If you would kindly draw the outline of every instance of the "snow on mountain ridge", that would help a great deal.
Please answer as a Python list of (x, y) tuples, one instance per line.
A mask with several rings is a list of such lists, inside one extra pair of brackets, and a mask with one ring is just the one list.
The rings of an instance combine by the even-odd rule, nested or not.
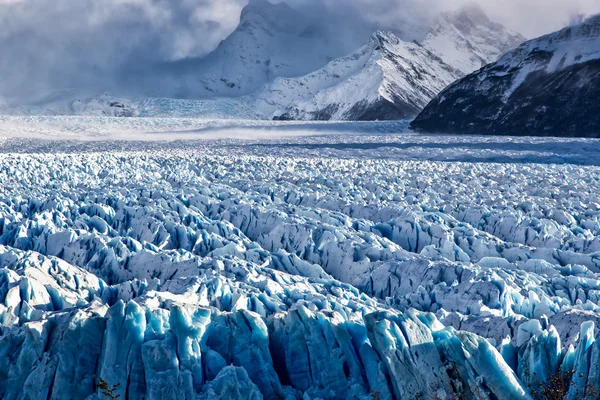
[(559, 31), (526, 42), (513, 51), (508, 53), (499, 59), (497, 65), (512, 68), (520, 67), (531, 59), (535, 59), (532, 55), (544, 53), (551, 53), (551, 58), (538, 65), (549, 74), (578, 63), (584, 63), (591, 60), (600, 59), (600, 14), (587, 18), (583, 23), (565, 28)]
[(498, 24), (492, 23), (479, 6), (468, 6), (456, 11), (442, 14), (431, 29), (422, 46), (415, 42), (404, 42), (391, 32), (376, 32), (365, 45), (350, 55), (336, 59), (317, 71), (298, 77), (277, 77), (252, 96), (250, 101), (255, 102), (259, 114), (267, 118), (322, 120), (333, 119), (343, 120), (354, 119), (409, 119), (415, 117), (435, 95), (455, 80), (490, 62), (495, 61), (500, 54), (522, 42), (524, 38)]
[(288, 32), (296, 32), (298, 28), (297, 24), (299, 13), (289, 6), (286, 2), (272, 3), (267, 0), (250, 0), (247, 5), (242, 9), (240, 17), (240, 27), (248, 27), (252, 25), (257, 28), (269, 29), (270, 26), (279, 31)]
[(174, 63), (165, 64), (159, 73), (168, 75), (176, 90), (166, 86), (165, 90), (170, 91), (178, 97), (195, 98), (236, 97), (250, 94), (266, 83), (278, 77), (300, 76), (323, 66), (333, 58), (341, 55), (332, 40), (327, 36), (305, 16), (284, 3), (273, 4), (265, 0), (257, 0), (249, 3), (242, 11), (239, 25), (235, 31), (228, 37), (210, 54), (202, 58), (185, 60)]
[(435, 94), (461, 75), (416, 42), (404, 42), (391, 32), (380, 31), (373, 34), (367, 43), (356, 52), (350, 55), (333, 61), (320, 70), (299, 78), (278, 79), (271, 85), (267, 85), (257, 96), (257, 107), (267, 119), (273, 117), (299, 119), (407, 119), (415, 115)]
[(465, 75), (477, 70), (485, 65), (497, 60), (499, 56), (523, 43), (526, 39), (519, 34), (510, 30), (502, 25), (492, 22), (477, 3), (473, 3), (454, 11), (444, 12), (437, 18), (423, 43), (425, 47), (441, 57), (445, 62), (461, 71)]

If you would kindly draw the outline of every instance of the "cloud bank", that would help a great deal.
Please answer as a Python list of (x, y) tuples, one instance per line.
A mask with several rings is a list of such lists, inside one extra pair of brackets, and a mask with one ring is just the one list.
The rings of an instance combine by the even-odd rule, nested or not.
[(305, 11), (319, 8), (328, 10), (331, 14), (342, 15), (384, 28), (398, 28), (398, 24), (409, 18), (434, 18), (439, 12), (455, 9), (465, 4), (475, 2), (480, 4), (492, 20), (503, 24), (527, 37), (532, 38), (555, 31), (566, 25), (574, 14), (589, 15), (600, 13), (600, 0), (450, 0), (299, 0), (285, 0), (290, 4)]
[(98, 83), (105, 87), (114, 74), (126, 65), (140, 65), (203, 55), (210, 51), (237, 26), (245, 0), (9, 0), (0, 0), (0, 94), (5, 98), (13, 98), (31, 94), (43, 95), (45, 90), (89, 86)]
[[(7, 99), (41, 96), (46, 91), (61, 88), (101, 86), (103, 90), (115, 90), (110, 86), (113, 76), (125, 67), (151, 65), (159, 62), (203, 55), (215, 48), (238, 24), (241, 10), (249, 0), (0, 0), (0, 97)], [(309, 15), (315, 16), (317, 22), (334, 30), (338, 29), (352, 43), (359, 43), (375, 29), (391, 29), (418, 37), (424, 24), (441, 11), (458, 7), (468, 0), (287, 0), (289, 4)], [(534, 37), (566, 25), (573, 15), (600, 13), (600, 0), (478, 0), (491, 18), (529, 37)]]

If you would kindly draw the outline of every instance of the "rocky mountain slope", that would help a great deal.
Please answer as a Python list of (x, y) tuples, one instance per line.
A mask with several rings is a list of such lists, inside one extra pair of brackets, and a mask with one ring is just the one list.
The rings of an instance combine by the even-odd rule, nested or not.
[(525, 43), (515, 50), (508, 53), (499, 60), (453, 84), (437, 96), (425, 109), (412, 124), (413, 129), (428, 132), (524, 135), (583, 136), (600, 137), (600, 104), (597, 100), (600, 95), (600, 15), (596, 15), (579, 24)]

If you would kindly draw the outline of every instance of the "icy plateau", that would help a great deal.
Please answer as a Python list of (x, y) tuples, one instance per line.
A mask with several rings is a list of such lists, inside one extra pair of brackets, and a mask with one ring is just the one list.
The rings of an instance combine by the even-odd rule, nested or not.
[[(600, 299), (600, 142), (589, 139), (543, 139), (401, 135), (403, 124), (269, 124), (241, 123), (235, 128), (217, 120), (198, 127), (193, 120), (111, 119), (41, 118), (0, 118), (0, 302), (0, 398), (5, 400), (72, 399), (103, 399), (97, 384), (101, 377), (124, 399), (534, 399), (541, 384), (560, 372), (573, 373), (567, 399), (592, 399), (600, 385), (600, 341), (596, 341)], [(117, 132), (138, 132), (135, 142), (106, 132), (109, 126)], [(557, 160), (566, 147), (575, 163), (551, 164)], [(454, 148), (470, 148), (477, 160), (463, 158)], [(147, 141), (161, 131), (162, 141)], [(176, 141), (164, 140), (169, 129)], [(58, 131), (63, 140), (50, 140)]]

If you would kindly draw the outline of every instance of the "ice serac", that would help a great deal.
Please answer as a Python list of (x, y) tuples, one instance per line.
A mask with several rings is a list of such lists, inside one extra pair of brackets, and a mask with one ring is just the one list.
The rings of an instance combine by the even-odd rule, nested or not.
[(269, 334), (264, 320), (258, 315), (245, 310), (241, 310), (231, 314), (214, 317), (211, 323), (207, 341), (207, 345), (222, 356), (226, 363), (240, 366), (244, 368), (265, 398), (270, 399), (280, 398), (283, 394), (279, 379), (273, 367), (273, 363), (269, 349)]
[(514, 49), (526, 40), (523, 36), (497, 23), (491, 21), (478, 3), (471, 3), (455, 11), (445, 12), (438, 16), (423, 42), (426, 48), (444, 60), (449, 65), (460, 71), (463, 75), (467, 75), (490, 63), (497, 61), (499, 57), (508, 51)]
[(426, 393), (436, 396), (452, 391), (450, 381), (433, 339), (432, 332), (421, 322), (416, 318), (407, 318), (406, 316), (383, 313), (376, 313), (366, 316), (366, 324), (370, 342), (381, 358), (382, 362), (389, 374), (389, 378), (392, 383), (393, 392), (397, 398), (414, 398)]
[(403, 162), (386, 159), (275, 156), (276, 143), (257, 156), (237, 148), (204, 142), (196, 147), (187, 148), (145, 153), (120, 151), (125, 144), (93, 143), (88, 146), (119, 146), (117, 151), (0, 155), (0, 347), (0, 399), (99, 399), (98, 381), (102, 377), (124, 399), (264, 398), (269, 399), (389, 399), (402, 398), (527, 399), (540, 384), (563, 374), (572, 390), (567, 400), (593, 394), (600, 384), (598, 326), (600, 307), (600, 170), (596, 167), (532, 164)]
[(229, 366), (222, 369), (218, 376), (212, 381), (207, 384), (198, 398), (201, 400), (262, 400), (263, 396), (255, 384), (249, 378), (248, 374), (245, 369), (239, 367)]
[(600, 94), (600, 15), (595, 15), (577, 25), (567, 27), (557, 32), (526, 42), (516, 49), (507, 53), (496, 62), (454, 83), (433, 99), (411, 125), (413, 129), (423, 132), (505, 135), (600, 137), (600, 105), (595, 100)]
[[(220, 311), (214, 306), (219, 304), (219, 295), (211, 300), (212, 308), (197, 307), (200, 292), (193, 290), (184, 295), (152, 290), (148, 290), (134, 300), (120, 300), (108, 308), (96, 299), (68, 313), (30, 315), (35, 321), (3, 327), (0, 348), (3, 376), (0, 394), (7, 399), (40, 398), (93, 398), (98, 391), (97, 380), (100, 376), (112, 386), (118, 384), (115, 393), (126, 399), (181, 399), (238, 397), (276, 399), (305, 394), (319, 398), (344, 399), (350, 396), (368, 399), (374, 391), (390, 399), (392, 394), (417, 398), (422, 393), (434, 393), (437, 399), (455, 391), (447, 368), (435, 342), (432, 329), (442, 329), (433, 315), (410, 311), (404, 314), (393, 310), (371, 312), (381, 306), (349, 289), (334, 289), (336, 281), (322, 282), (327, 286), (319, 294), (319, 284), (302, 278), (302, 286), (317, 291), (305, 300), (289, 301), (277, 287), (284, 274), (272, 281), (267, 273), (256, 285), (270, 288), (264, 295), (289, 302), (293, 306), (265, 312), (265, 308), (245, 305), (254, 310)], [(255, 265), (248, 272), (256, 276), (245, 284), (251, 284), (261, 272), (261, 267)], [(238, 278), (232, 275), (230, 285), (243, 276), (241, 266), (236, 266)], [(473, 357), (487, 357), (476, 349), (468, 349)], [(240, 292), (249, 296), (254, 290), (248, 287)], [(510, 384), (521, 387), (516, 380)], [(225, 293), (234, 294), (230, 287)], [(329, 293), (328, 301), (322, 296)]]
[(256, 96), (257, 111), (266, 118), (312, 120), (374, 120), (411, 119), (441, 90), (460, 76), (459, 72), (442, 61), (439, 57), (416, 42), (404, 42), (393, 33), (380, 31), (375, 33), (365, 45), (350, 55), (334, 60), (321, 69), (304, 76), (293, 78), (279, 78), (258, 92)]

